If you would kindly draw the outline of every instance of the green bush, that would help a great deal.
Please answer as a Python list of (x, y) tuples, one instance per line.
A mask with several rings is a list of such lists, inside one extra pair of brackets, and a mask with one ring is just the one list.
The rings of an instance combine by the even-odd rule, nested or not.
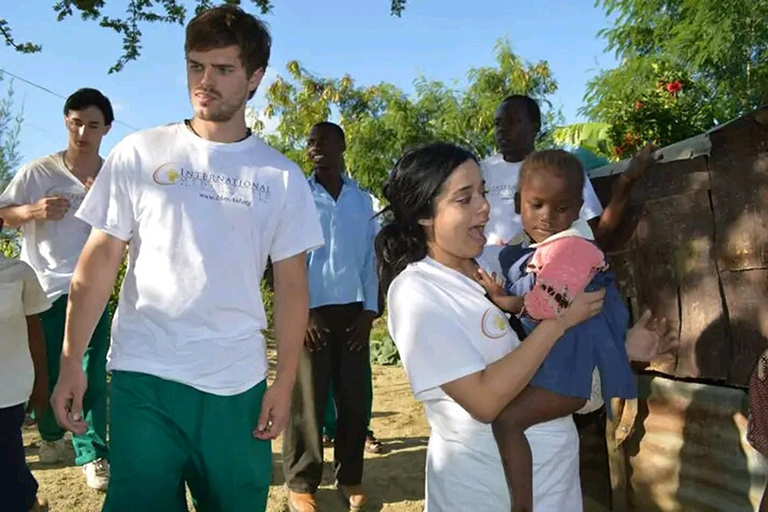
[(399, 365), (401, 361), (399, 353), (393, 341), (389, 335), (387, 327), (387, 319), (386, 313), (374, 323), (370, 338), (370, 355), (371, 363), (375, 365)]
[(16, 258), (19, 256), (21, 247), (21, 240), (20, 231), (15, 229), (8, 229), (0, 231), (0, 253), (9, 258)]
[(117, 276), (108, 304), (109, 311), (110, 313), (110, 317), (113, 318), (118, 304), (119, 295), (122, 284), (125, 274), (128, 262), (128, 256), (127, 253), (124, 259), (119, 268)]

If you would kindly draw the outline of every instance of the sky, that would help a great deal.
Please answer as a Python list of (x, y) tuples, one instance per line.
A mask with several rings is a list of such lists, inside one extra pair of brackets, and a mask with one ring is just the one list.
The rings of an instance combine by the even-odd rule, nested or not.
[[(613, 54), (604, 52), (605, 42), (596, 34), (609, 23), (605, 13), (590, 0), (410, 0), (402, 18), (389, 16), (389, 0), (274, 0), (274, 11), (265, 17), (273, 36), (272, 56), (265, 80), (250, 104), (260, 111), (265, 105), (263, 90), (278, 74), (285, 75), (285, 64), (297, 59), (304, 67), (321, 76), (338, 77), (348, 73), (362, 86), (387, 81), (410, 93), (417, 77), (462, 83), (469, 68), (494, 65), (494, 46), (499, 37), (508, 39), (516, 53), (527, 61), (547, 60), (560, 87), (553, 102), (561, 108), (567, 123), (582, 121), (578, 114), (589, 79), (602, 69), (609, 69), (617, 65)], [(55, 0), (29, 0), (8, 3), (1, 14), (9, 23), (17, 42), (31, 41), (43, 45), (41, 54), (19, 54), (7, 46), (0, 47), (0, 69), (20, 77), (15, 79), (6, 75), (0, 86), (3, 95), (12, 79), (16, 109), (23, 109), (24, 121), (20, 137), (20, 150), (24, 161), (64, 149), (67, 141), (62, 112), (64, 98), (82, 86), (98, 88), (112, 100), (117, 122), (101, 144), (104, 157), (118, 141), (133, 131), (191, 117), (183, 56), (184, 30), (181, 25), (143, 25), (142, 55), (117, 74), (107, 73), (122, 51), (122, 38), (112, 31), (74, 17), (58, 22), (53, 7)], [(106, 14), (120, 15), (126, 1), (108, 0)], [(243, 6), (251, 12), (257, 12), (249, 0), (243, 0)], [(47, 92), (22, 80), (32, 82), (51, 91)], [(181, 1), (190, 8), (195, 3)]]

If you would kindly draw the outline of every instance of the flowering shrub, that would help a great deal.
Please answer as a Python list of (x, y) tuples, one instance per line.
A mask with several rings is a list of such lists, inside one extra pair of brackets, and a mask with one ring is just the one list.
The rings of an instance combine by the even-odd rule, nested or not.
[(613, 102), (611, 108), (603, 110), (603, 120), (611, 126), (608, 133), (612, 149), (612, 157), (618, 159), (628, 158), (632, 156), (647, 143), (653, 143), (660, 148), (691, 137), (710, 129), (715, 123), (706, 91), (685, 75), (672, 69), (666, 70), (657, 65), (653, 67), (657, 74), (655, 83), (651, 82), (632, 97), (627, 97)]

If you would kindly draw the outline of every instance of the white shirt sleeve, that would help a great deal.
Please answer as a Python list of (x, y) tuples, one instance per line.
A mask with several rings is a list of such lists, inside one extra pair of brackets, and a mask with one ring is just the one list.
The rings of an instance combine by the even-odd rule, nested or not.
[(401, 276), (406, 279), (395, 280), (390, 289), (388, 298), (390, 331), (400, 354), (415, 397), (420, 400), (420, 395), (460, 378), (484, 370), (487, 364), (456, 319), (455, 312), (442, 308), (436, 296), (431, 297), (416, 280)]
[(289, 169), (287, 173), (286, 196), (281, 212), (277, 227), (269, 252), (270, 258), (274, 262), (289, 258), (303, 252), (307, 252), (321, 247), (324, 243), (322, 229), (312, 193), (306, 179), (298, 169)]
[(139, 165), (134, 148), (129, 139), (124, 139), (109, 154), (92, 186), (75, 215), (79, 218), (93, 227), (121, 240), (128, 242), (132, 237), (135, 224), (135, 218), (133, 205), (134, 191), (132, 185)]
[(18, 170), (10, 182), (0, 196), (0, 208), (4, 208), (10, 206), (19, 206), (35, 202), (38, 198), (31, 198), (28, 190), (30, 178), (29, 168), (25, 166)]
[(42, 288), (37, 277), (32, 268), (25, 264), (26, 269), (24, 274), (22, 298), (25, 316), (29, 316), (36, 315), (51, 308), (51, 303)]
[(599, 216), (603, 213), (603, 208), (600, 201), (595, 192), (591, 182), (586, 174), (583, 191), (583, 195), (584, 203), (580, 212), (580, 217), (583, 219), (588, 221)]

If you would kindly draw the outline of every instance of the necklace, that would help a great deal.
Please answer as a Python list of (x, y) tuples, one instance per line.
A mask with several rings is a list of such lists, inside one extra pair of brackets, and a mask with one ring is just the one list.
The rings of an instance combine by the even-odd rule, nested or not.
[(99, 165), (94, 174), (85, 177), (85, 181), (76, 175), (72, 166), (67, 161), (68, 150), (64, 150), (61, 156), (61, 160), (65, 169), (73, 176), (85, 184), (89, 179), (91, 180), (95, 179), (95, 178), (103, 164), (103, 159), (99, 156)]
[[(193, 127), (191, 123), (191, 120), (185, 118), (184, 122), (187, 127), (197, 136), (201, 138), (202, 138), (196, 131)], [(250, 128), (246, 128), (246, 132), (244, 136), (233, 143), (238, 143), (243, 141), (250, 137), (252, 135), (252, 131)]]

